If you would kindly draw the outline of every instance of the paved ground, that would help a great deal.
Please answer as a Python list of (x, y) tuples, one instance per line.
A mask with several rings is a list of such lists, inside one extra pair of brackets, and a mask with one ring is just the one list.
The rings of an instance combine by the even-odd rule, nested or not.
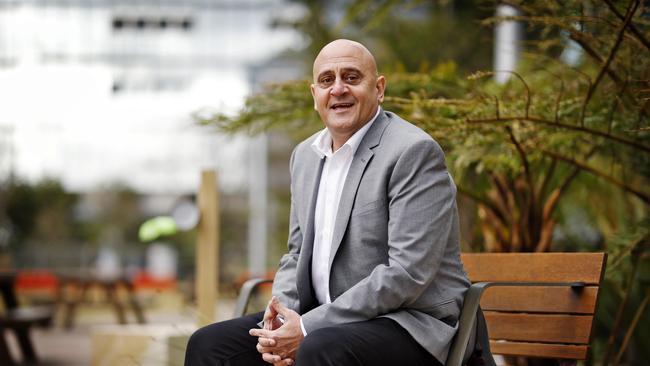
[[(123, 362), (108, 361), (93, 354), (93, 348), (92, 335), (97, 333), (99, 329), (115, 328), (115, 316), (109, 307), (85, 309), (81, 307), (79, 311), (75, 326), (70, 330), (60, 327), (61, 321), (57, 318), (53, 327), (46, 329), (33, 329), (32, 335), (40, 361), (37, 366), (98, 366), (111, 365), (128, 366), (133, 365), (146, 366), (150, 365), (161, 366), (181, 366), (183, 350), (179, 346), (181, 356), (175, 361), (157, 362), (154, 356), (149, 355), (145, 359), (129, 358)], [(149, 324), (154, 328), (158, 325), (182, 328), (182, 325), (193, 324), (195, 317), (194, 309), (188, 305), (176, 304), (175, 306), (157, 307), (146, 307), (146, 316)], [(231, 317), (234, 306), (234, 300), (229, 299), (220, 301), (217, 306), (217, 319), (226, 319)], [(9, 334), (10, 349), (17, 360), (19, 353), (15, 339)], [(504, 359), (498, 358), (497, 365), (504, 365)], [(33, 366), (24, 364), (19, 366)]]
[(32, 334), (33, 339), (39, 356), (41, 361), (38, 365), (47, 366), (81, 366), (90, 365), (91, 353), (91, 340), (88, 326), (80, 326), (70, 330), (64, 330), (60, 328), (42, 329), (35, 329)]
[[(95, 360), (94, 365), (103, 365), (103, 362), (97, 362), (97, 355), (93, 359), (92, 331), (116, 324), (115, 316), (110, 307), (105, 307), (85, 309), (80, 307), (75, 324), (72, 329), (63, 329), (58, 316), (55, 320), (55, 324), (51, 327), (46, 329), (32, 329), (32, 336), (40, 361), (38, 366), (86, 366), (94, 364), (91, 360)], [(155, 325), (185, 325), (194, 323), (194, 310), (189, 306), (168, 306), (162, 308), (150, 307), (146, 309), (147, 323)], [(224, 300), (217, 305), (217, 319), (225, 319), (231, 317), (234, 300)], [(16, 360), (20, 360), (17, 344), (12, 335), (8, 334), (11, 352)], [(143, 364), (136, 360), (132, 360), (129, 364), (138, 365)], [(32, 366), (23, 364), (20, 366)], [(127, 319), (132, 322), (132, 318)]]

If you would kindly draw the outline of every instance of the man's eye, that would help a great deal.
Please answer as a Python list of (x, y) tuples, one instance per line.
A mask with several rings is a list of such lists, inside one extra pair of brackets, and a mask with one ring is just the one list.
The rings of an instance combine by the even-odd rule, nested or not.
[(328, 85), (332, 83), (334, 79), (331, 77), (324, 77), (320, 79), (319, 83), (323, 85)]
[(346, 82), (353, 83), (354, 83), (358, 82), (359, 78), (359, 76), (357, 75), (349, 75), (345, 77)]

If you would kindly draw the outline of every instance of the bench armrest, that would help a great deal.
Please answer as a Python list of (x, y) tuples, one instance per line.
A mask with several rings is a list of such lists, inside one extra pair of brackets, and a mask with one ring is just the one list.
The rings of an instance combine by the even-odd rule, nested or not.
[(467, 348), (473, 329), (475, 328), (476, 316), (480, 303), (481, 296), (486, 289), (490, 287), (500, 286), (547, 286), (570, 287), (575, 291), (579, 291), (585, 287), (585, 283), (579, 282), (478, 282), (471, 285), (466, 292), (459, 322), (459, 327), (451, 348), (445, 366), (462, 366)]
[(274, 282), (270, 279), (257, 278), (253, 278), (248, 280), (242, 285), (240, 293), (238, 297), (234, 313), (234, 317), (239, 317), (244, 316), (246, 310), (250, 301), (250, 299), (253, 293), (260, 285)]

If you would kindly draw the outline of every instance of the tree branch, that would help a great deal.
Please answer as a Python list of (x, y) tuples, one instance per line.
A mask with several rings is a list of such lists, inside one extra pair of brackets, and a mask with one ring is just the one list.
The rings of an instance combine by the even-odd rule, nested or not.
[(523, 165), (525, 177), (528, 184), (532, 189), (533, 186), (532, 178), (529, 164), (526, 154), (521, 145), (517, 140), (513, 133), (511, 126), (506, 126), (506, 130), (508, 133), (511, 141), (515, 147), (518, 153)]
[[(601, 64), (604, 62), (602, 58), (584, 39), (580, 32), (575, 31), (571, 31), (569, 37), (583, 48), (587, 54), (597, 61), (597, 62)], [(615, 72), (608, 68), (606, 71), (611, 78), (619, 85), (622, 81), (622, 80)]]
[(551, 181), (555, 171), (555, 169), (557, 165), (557, 161), (556, 159), (552, 159), (549, 167), (546, 173), (538, 191), (538, 197), (540, 197), (540, 201), (546, 195), (546, 191), (550, 182)]
[(612, 129), (613, 122), (614, 116), (616, 109), (621, 101), (621, 98), (627, 87), (628, 81), (627, 83), (627, 79), (623, 84), (620, 91), (616, 96), (612, 102), (612, 106), (608, 114), (608, 124), (607, 133), (610, 134)]
[(501, 199), (503, 206), (504, 217), (508, 220), (512, 221), (512, 217), (511, 213), (513, 211), (509, 209), (510, 203), (510, 198), (508, 195), (507, 190), (503, 183), (499, 179), (498, 175), (489, 172), (488, 177), (496, 189), (497, 194)]
[(610, 183), (622, 189), (627, 192), (632, 194), (650, 206), (650, 196), (605, 173), (602, 172), (585, 164), (559, 154), (542, 149), (541, 151), (545, 154), (554, 158), (565, 162), (570, 164), (574, 166), (578, 169), (588, 172), (594, 175), (604, 179)]
[(460, 185), (457, 185), (458, 192), (466, 196), (489, 209), (499, 220), (505, 223), (507, 220), (497, 205), (486, 198), (479, 195), (467, 189)]
[(605, 62), (602, 66), (595, 80), (588, 90), (587, 94), (582, 106), (580, 121), (580, 125), (584, 127), (584, 123), (586, 108), (594, 92), (602, 78), (612, 61), (622, 42), (625, 29), (630, 22), (639, 5), (638, 0), (630, 1), (624, 23), (619, 31), (615, 42)]
[(495, 70), (494, 73), (501, 72), (503, 72), (511, 74), (518, 78), (522, 83), (524, 86), (526, 90), (526, 99), (525, 116), (528, 117), (531, 102), (530, 93), (530, 89), (528, 85), (522, 76), (516, 72), (511, 70)]
[[(559, 200), (562, 195), (566, 191), (568, 187), (582, 170), (578, 167), (574, 167), (574, 168), (560, 185), (552, 192), (544, 205), (542, 214), (543, 222), (547, 222), (551, 220), (551, 216)], [(594, 146), (584, 157), (583, 160), (589, 160), (596, 150)], [(559, 159), (553, 157), (554, 164)], [(547, 245), (551, 245), (548, 242)]]
[(542, 217), (543, 222), (550, 220), (552, 214), (561, 196), (566, 190), (570, 184), (575, 178), (581, 170), (576, 167), (571, 172), (564, 181), (559, 187), (552, 191), (545, 203), (543, 208)]
[[(555, 122), (558, 123), (560, 122), (559, 117), (559, 112), (561, 99), (563, 95), (564, 89), (564, 83), (561, 79), (560, 81), (561, 83), (557, 98), (556, 99), (554, 115), (555, 119)], [(591, 85), (591, 80), (590, 83)]]
[(645, 152), (650, 153), (650, 147), (639, 142), (621, 137), (597, 130), (582, 126), (578, 126), (555, 122), (538, 117), (530, 116), (528, 118), (522, 117), (508, 116), (510, 117), (502, 117), (499, 119), (466, 119), (466, 123), (470, 124), (499, 123), (504, 123), (514, 121), (526, 121), (550, 126), (565, 129), (581, 132), (605, 138), (637, 149)]
[[(634, 36), (650, 51), (650, 43), (644, 36), (635, 26), (631, 21), (628, 26), (629, 29)], [(608, 6), (609, 8), (620, 20), (625, 21), (625, 16), (619, 12), (616, 8), (611, 2), (610, 0), (603, 0)]]

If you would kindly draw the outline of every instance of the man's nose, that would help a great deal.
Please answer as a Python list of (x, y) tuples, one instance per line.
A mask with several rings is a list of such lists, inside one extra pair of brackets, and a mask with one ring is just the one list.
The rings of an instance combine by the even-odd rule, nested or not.
[(338, 79), (337, 79), (331, 89), (330, 94), (334, 96), (338, 96), (343, 95), (346, 91), (346, 87), (342, 80)]

